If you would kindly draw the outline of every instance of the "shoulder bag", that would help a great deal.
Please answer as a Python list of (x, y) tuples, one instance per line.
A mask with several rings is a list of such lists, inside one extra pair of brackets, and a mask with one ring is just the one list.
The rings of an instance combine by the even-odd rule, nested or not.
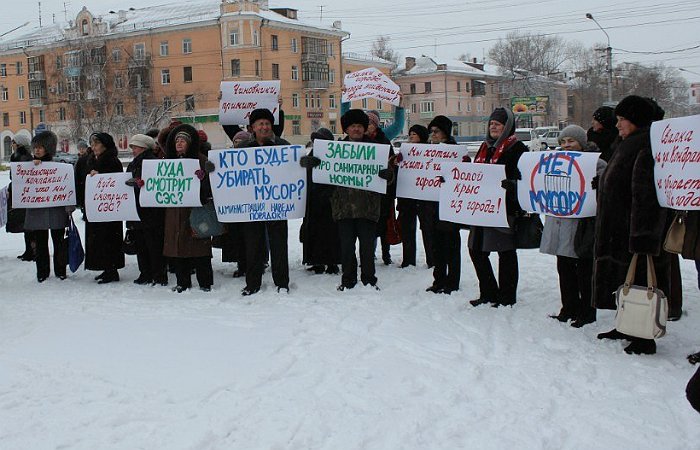
[(686, 230), (686, 211), (677, 211), (673, 221), (668, 230), (663, 244), (663, 248), (666, 252), (680, 254), (683, 252), (683, 248)]
[(224, 225), (218, 221), (213, 201), (208, 201), (202, 207), (192, 207), (189, 220), (191, 228), (195, 238), (202, 239), (206, 239), (223, 234), (225, 231)]
[(516, 218), (515, 221), (515, 230), (516, 248), (521, 249), (532, 249), (539, 248), (540, 246), (542, 236), (543, 226), (538, 214), (532, 214), (526, 213), (526, 214)]
[(71, 215), (67, 233), (68, 257), (68, 262), (71, 272), (75, 273), (83, 262), (85, 257), (84, 250), (78, 230), (74, 223), (72, 216)]

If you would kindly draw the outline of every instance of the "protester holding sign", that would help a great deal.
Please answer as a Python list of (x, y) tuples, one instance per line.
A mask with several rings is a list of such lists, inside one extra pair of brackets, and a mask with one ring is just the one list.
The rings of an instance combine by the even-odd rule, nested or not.
[[(15, 208), (12, 207), (12, 183), (9, 184), (8, 191), (8, 197), (9, 201), (7, 218), (6, 231), (12, 233), (17, 233), (21, 232), (24, 234), (25, 250), (17, 258), (23, 261), (35, 261), (34, 239), (32, 233), (24, 229), (25, 213), (25, 209)], [(10, 162), (27, 162), (32, 160), (32, 156), (30, 152), (31, 143), (29, 138), (23, 134), (18, 134), (13, 138), (12, 143), (13, 152), (10, 157)]]
[[(586, 218), (578, 219), (569, 217), (563, 218), (552, 216), (548, 216), (545, 223), (540, 248), (540, 252), (556, 256), (562, 307), (558, 314), (549, 316), (563, 322), (573, 319), (572, 326), (577, 328), (596, 321), (596, 312), (591, 303), (591, 294), (593, 257), (592, 252), (583, 255), (582, 249), (576, 245), (576, 236), (578, 228), (583, 225), (590, 229), (595, 223), (593, 218)], [(597, 152), (599, 148), (593, 143), (587, 141), (586, 130), (576, 125), (570, 125), (563, 129), (558, 138), (563, 152)], [(599, 177), (606, 165), (605, 161), (598, 159), (597, 172)]]
[[(123, 237), (123, 223), (119, 221), (93, 223), (87, 218), (85, 228), (85, 269), (103, 271), (94, 278), (101, 284), (119, 281), (118, 269), (125, 267), (125, 261), (122, 247)], [(90, 142), (93, 152), (87, 163), (88, 175), (123, 172), (123, 167), (118, 157), (118, 151), (112, 136), (106, 133), (97, 132), (90, 135)], [(86, 196), (91, 195), (86, 191)]]
[[(598, 183), (598, 206), (595, 239), (595, 254), (593, 284), (593, 305), (599, 309), (617, 309), (614, 292), (624, 283), (633, 254), (652, 255), (659, 289), (668, 294), (670, 286), (670, 255), (661, 248), (667, 226), (667, 211), (659, 205), (654, 182), (654, 160), (652, 155), (649, 130), (652, 121), (663, 118), (663, 111), (659, 115), (658, 106), (653, 100), (632, 95), (623, 99), (615, 108), (620, 141)], [(656, 352), (656, 341), (630, 337), (614, 329), (598, 335), (598, 339), (626, 339), (633, 342), (624, 349), (627, 354), (652, 354)], [(635, 280), (646, 280), (646, 258), (642, 257), (637, 264)], [(674, 299), (669, 295), (669, 311)]]
[[(174, 292), (181, 293), (192, 287), (191, 275), (194, 268), (200, 289), (205, 292), (209, 292), (213, 283), (213, 271), (211, 261), (212, 255), (211, 238), (199, 239), (194, 237), (190, 224), (191, 207), (167, 207), (165, 211), (165, 231), (163, 251), (164, 256), (170, 258), (175, 270), (177, 282)], [(200, 201), (202, 205), (211, 198), (211, 191), (209, 181), (205, 169), (206, 157), (199, 152), (200, 142), (198, 133), (191, 125), (183, 124), (172, 129), (166, 141), (166, 159), (197, 160), (199, 168), (192, 175), (197, 178), (193, 183), (201, 183), (199, 191)]]
[[(521, 215), (522, 211), (517, 200), (516, 181), (521, 178), (517, 165), (520, 157), (527, 150), (526, 146), (515, 137), (515, 120), (510, 109), (496, 108), (489, 117), (487, 138), (480, 147), (475, 158), (476, 163), (505, 165), (506, 179), (502, 184), (506, 191), (506, 209), (510, 226), (506, 228), (490, 227), (471, 227), (468, 244), (470, 257), (474, 266), (479, 282), (480, 295), (478, 299), (469, 302), (474, 306), (490, 303), (495, 307), (515, 304), (519, 273), (514, 228), (515, 217)], [(499, 259), (498, 282), (495, 277), (488, 255), (494, 251), (498, 252)]]
[[(436, 203), (434, 219), (433, 250), (434, 263), (433, 276), (433, 284), (425, 290), (429, 292), (451, 294), (451, 292), (459, 290), (461, 267), (461, 245), (460, 226), (456, 223), (440, 220), (438, 207)], [(446, 116), (441, 115), (434, 117), (428, 126), (431, 143), (436, 144), (441, 143), (456, 145), (452, 134), (452, 121)], [(468, 162), (471, 160), (466, 154), (463, 162)]]
[[(394, 107), (394, 114), (393, 119), (390, 124), (379, 128), (383, 133), (386, 138), (390, 141), (392, 140), (402, 133), (405, 123), (405, 108), (401, 105), (403, 96), (399, 92), (399, 105)], [(341, 118), (350, 108), (352, 102), (341, 102)], [(373, 110), (368, 112), (376, 114), (379, 119), (379, 115), (378, 111)]]
[[(65, 230), (69, 223), (69, 213), (76, 208), (69, 206), (52, 206), (40, 208), (29, 208), (26, 212), (24, 226), (25, 230), (33, 231), (35, 243), (37, 276), (37, 281), (40, 283), (46, 280), (50, 274), (48, 239), (50, 233), (54, 251), (53, 258), (55, 276), (62, 280), (66, 279), (66, 267), (68, 263), (68, 249), (65, 237)], [(52, 131), (45, 131), (35, 135), (31, 142), (33, 150), (33, 160), (35, 166), (40, 166), (43, 162), (51, 162), (56, 152), (57, 138)]]
[(131, 173), (132, 178), (127, 181), (127, 185), (133, 186), (136, 194), (136, 208), (141, 221), (127, 221), (127, 228), (134, 238), (139, 274), (138, 278), (134, 280), (135, 284), (143, 285), (148, 284), (166, 286), (168, 282), (165, 259), (163, 255), (164, 229), (164, 208), (151, 208), (141, 207), (139, 199), (139, 192), (144, 183), (141, 179), (143, 160), (157, 159), (153, 151), (156, 141), (148, 135), (138, 134), (131, 137), (129, 145), (134, 157), (127, 167), (126, 171)]

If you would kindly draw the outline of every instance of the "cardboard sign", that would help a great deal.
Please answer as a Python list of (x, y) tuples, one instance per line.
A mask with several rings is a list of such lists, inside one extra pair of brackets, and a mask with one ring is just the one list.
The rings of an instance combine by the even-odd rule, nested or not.
[(461, 163), (448, 162), (443, 164), (442, 175), (445, 180), (440, 189), (439, 206), (439, 216), (441, 220), (470, 225), (494, 227), (508, 227), (505, 199), (506, 191), (501, 187), (501, 182), (505, 177), (505, 166), (493, 164)]
[(596, 216), (596, 194), (591, 185), (591, 181), (596, 175), (596, 168), (600, 153), (561, 150), (548, 152), (526, 152), (520, 158), (517, 164), (523, 178), (517, 182), (518, 201), (522, 210), (563, 218), (578, 218)]
[(654, 172), (658, 202), (663, 207), (681, 210), (700, 210), (700, 115), (665, 120), (652, 123), (650, 135), (653, 156), (655, 160)]
[(140, 203), (142, 207), (192, 207), (201, 206), (200, 197), (201, 181), (196, 177), (195, 172), (200, 169), (199, 160), (186, 158), (181, 159), (144, 160), (142, 167), (142, 178), (144, 185), (140, 190)]
[(208, 158), (216, 167), (215, 171), (209, 174), (218, 220), (222, 222), (244, 222), (293, 219), (304, 217), (306, 204), (306, 169), (300, 166), (299, 159), (307, 153), (302, 145), (278, 146), (213, 150), (208, 153)]
[(350, 102), (369, 97), (388, 102), (398, 107), (400, 100), (400, 87), (387, 76), (376, 68), (368, 68), (345, 75), (344, 80), (344, 91), (342, 95), (342, 102)]
[(120, 173), (98, 174), (92, 176), (88, 175), (86, 179), (85, 192), (85, 208), (88, 220), (92, 222), (129, 221), (140, 221), (136, 208), (136, 201), (134, 188), (124, 183), (133, 176), (128, 172)]
[(331, 141), (316, 139), (314, 143), (313, 154), (321, 160), (321, 164), (312, 171), (313, 182), (353, 188), (381, 193), (386, 193), (387, 182), (378, 176), (379, 170), (387, 168), (390, 145), (364, 142), (340, 141)]
[(467, 154), (467, 145), (433, 144), (424, 144), (404, 143), (401, 152), (403, 160), (399, 164), (397, 183), (397, 197), (433, 201), (439, 201), (440, 191), (440, 177), (443, 164), (448, 162), (461, 163), (463, 156)]
[(43, 162), (35, 166), (33, 162), (12, 162), (11, 166), (13, 187), (12, 192), (12, 202), (13, 208), (39, 208), (76, 205), (74, 170), (73, 165), (65, 163)]
[(273, 114), (275, 118), (275, 124), (279, 123), (279, 108), (280, 80), (274, 81), (245, 81), (237, 82), (225, 81), (221, 82), (220, 88), (222, 95), (220, 102), (219, 121), (222, 125), (247, 125), (249, 122), (249, 116), (252, 111), (259, 108), (265, 108), (270, 110)]

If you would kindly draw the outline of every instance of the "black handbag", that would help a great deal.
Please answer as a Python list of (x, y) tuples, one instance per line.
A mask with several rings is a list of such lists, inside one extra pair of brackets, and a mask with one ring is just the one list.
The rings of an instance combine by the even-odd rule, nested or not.
[(530, 249), (539, 248), (541, 242), (543, 226), (538, 214), (526, 214), (515, 219), (515, 230), (516, 248), (523, 249)]
[(193, 208), (191, 210), (189, 221), (195, 238), (202, 239), (207, 239), (224, 234), (225, 230), (224, 225), (218, 221), (214, 204), (211, 200), (202, 206)]
[(128, 255), (137, 255), (137, 248), (136, 243), (134, 237), (134, 230), (127, 229), (124, 239), (122, 248), (124, 253)]
[(593, 259), (594, 238), (595, 230), (595, 216), (579, 219), (574, 240), (574, 250), (578, 257), (582, 259)]

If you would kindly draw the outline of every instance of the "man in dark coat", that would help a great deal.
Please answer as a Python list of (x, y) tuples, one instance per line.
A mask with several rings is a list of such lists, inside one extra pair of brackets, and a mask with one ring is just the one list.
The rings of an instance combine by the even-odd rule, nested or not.
[(616, 127), (617, 120), (613, 108), (606, 106), (602, 106), (594, 112), (591, 126), (587, 132), (587, 140), (596, 144), (601, 153), (601, 159), (608, 162), (613, 154), (613, 144), (618, 136), (618, 131)]
[(126, 169), (133, 177), (125, 183), (135, 188), (136, 206), (140, 221), (127, 221), (127, 233), (131, 234), (134, 240), (140, 275), (133, 283), (141, 285), (149, 284), (166, 286), (168, 282), (165, 259), (163, 255), (164, 229), (164, 208), (145, 208), (140, 206), (139, 194), (143, 181), (141, 181), (143, 160), (157, 159), (153, 152), (155, 141), (152, 137), (142, 134), (136, 134), (130, 140), (129, 146), (132, 150), (134, 158), (129, 164)]
[[(25, 213), (25, 209), (21, 208), (12, 208), (12, 183), (9, 184), (8, 191), (8, 214), (7, 218), (6, 231), (12, 233), (17, 233), (22, 232), (24, 235), (25, 251), (17, 257), (23, 261), (34, 261), (35, 257), (34, 240), (32, 232), (24, 229)], [(30, 138), (23, 134), (18, 134), (13, 138), (12, 143), (13, 152), (10, 157), (10, 162), (25, 162), (32, 161)], [(10, 172), (10, 179), (12, 175)]]

